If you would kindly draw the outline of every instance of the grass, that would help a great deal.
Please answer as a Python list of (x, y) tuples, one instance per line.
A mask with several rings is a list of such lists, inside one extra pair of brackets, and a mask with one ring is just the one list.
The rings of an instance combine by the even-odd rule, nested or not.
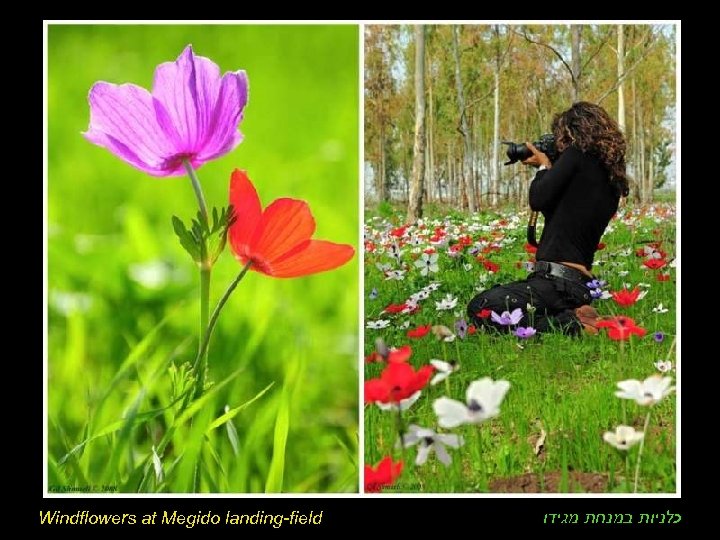
[[(415, 466), (416, 448), (401, 450), (395, 445), (399, 435), (394, 412), (383, 412), (374, 405), (365, 405), (365, 463), (375, 464), (388, 454), (405, 461), (405, 468), (393, 491), (448, 492), (492, 492), (501, 480), (510, 483), (531, 472), (543, 492), (548, 490), (544, 481), (560, 475), (553, 490), (565, 492), (583, 489), (571, 479), (575, 473), (599, 473), (604, 477), (603, 490), (615, 492), (631, 491), (638, 446), (631, 448), (628, 458), (601, 440), (603, 433), (625, 423), (641, 431), (647, 410), (634, 402), (615, 398), (616, 382), (627, 379), (644, 379), (657, 371), (653, 363), (668, 358), (674, 361), (675, 305), (674, 268), (661, 269), (672, 276), (670, 281), (656, 281), (656, 271), (646, 269), (632, 252), (652, 241), (661, 241), (669, 262), (674, 256), (674, 207), (664, 204), (649, 208), (625, 207), (603, 237), (606, 247), (597, 253), (595, 271), (614, 292), (628, 282), (647, 291), (647, 295), (630, 308), (620, 308), (612, 299), (594, 302), (601, 315), (628, 315), (648, 331), (645, 337), (627, 342), (611, 341), (605, 334), (572, 338), (557, 334), (547, 334), (522, 341), (510, 334), (500, 335), (480, 332), (449, 343), (439, 342), (431, 333), (417, 340), (406, 337), (407, 328), (430, 324), (453, 328), (457, 319), (466, 318), (465, 308), (478, 289), (523, 278), (527, 273), (518, 266), (530, 257), (525, 251), (524, 215), (484, 213), (473, 217), (429, 216), (422, 229), (407, 229), (401, 241), (419, 238), (419, 246), (403, 245), (400, 263), (388, 256), (387, 247), (399, 238), (388, 237), (388, 232), (401, 223), (400, 218), (366, 217), (366, 238), (375, 244), (366, 250), (365, 277), (366, 294), (375, 289), (378, 297), (365, 296), (365, 321), (388, 320), (391, 324), (383, 330), (366, 329), (365, 353), (370, 355), (379, 336), (390, 346), (412, 345), (411, 363), (418, 368), (433, 359), (458, 360), (461, 368), (441, 384), (425, 387), (418, 402), (402, 414), (404, 425), (412, 423), (438, 430), (432, 402), (443, 395), (463, 401), (468, 383), (485, 376), (508, 380), (512, 385), (501, 407), (501, 415), (480, 425), (466, 425), (449, 431), (463, 436), (466, 444), (459, 450), (449, 449), (454, 461), (447, 469), (432, 455), (424, 466)], [(655, 405), (642, 459), (639, 492), (675, 492), (675, 394)], [(464, 234), (497, 242), (501, 251), (484, 256), (501, 266), (498, 272), (492, 275), (465, 250), (457, 259), (447, 256), (447, 247), (438, 247), (440, 272), (423, 277), (413, 262), (430, 244), (427, 238), (440, 228), (451, 246)], [(390, 303), (402, 304), (409, 296), (435, 280), (441, 287), (422, 303), (420, 311), (411, 315), (389, 315), (383, 311)], [(376, 264), (387, 264), (408, 269), (403, 281), (386, 280)], [(459, 300), (452, 311), (435, 311), (435, 303), (449, 293)], [(365, 379), (378, 377), (384, 366), (379, 363), (367, 363)], [(651, 310), (660, 303), (670, 311), (660, 314)], [(662, 330), (665, 339), (658, 344), (652, 334)], [(536, 443), (544, 431), (543, 449), (536, 453)]]
[[(246, 168), (264, 204), (283, 196), (308, 200), (317, 221), (316, 237), (357, 244), (358, 31), (353, 26), (50, 26), (48, 50), (49, 171), (48, 188), (49, 327), (48, 344), (48, 476), (50, 489), (78, 488), (90, 491), (153, 492), (333, 492), (357, 490), (357, 462), (347, 451), (357, 452), (357, 259), (334, 272), (291, 280), (276, 280), (250, 272), (226, 305), (210, 344), (210, 390), (195, 402), (185, 403), (185, 391), (193, 384), (188, 366), (195, 358), (199, 310), (197, 270), (172, 233), (171, 215), (188, 220), (197, 210), (188, 178), (158, 179), (147, 176), (81, 137), (89, 119), (87, 93), (94, 81), (132, 82), (149, 88), (156, 64), (176, 58), (186, 44), (218, 63), (222, 71), (246, 69), (250, 83), (250, 99), (241, 128), (246, 138), (236, 150), (198, 170), (209, 206), (225, 205), (231, 170)], [(213, 269), (211, 308), (241, 268), (227, 251)]]

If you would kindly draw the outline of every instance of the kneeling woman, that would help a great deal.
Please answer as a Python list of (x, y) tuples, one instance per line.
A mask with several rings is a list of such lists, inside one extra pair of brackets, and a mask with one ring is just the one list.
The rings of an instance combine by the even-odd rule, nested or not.
[[(522, 163), (540, 168), (530, 186), (529, 201), (532, 210), (542, 212), (545, 221), (536, 256), (534, 271), (526, 280), (496, 286), (476, 296), (468, 305), (468, 316), (478, 325), (506, 328), (487, 317), (480, 316), (484, 309), (499, 313), (522, 308), (523, 317), (518, 324), (524, 326), (533, 325), (537, 331), (559, 330), (568, 334), (578, 334), (584, 329), (589, 333), (596, 333), (597, 312), (589, 305), (592, 300), (587, 284), (594, 279), (591, 270), (597, 246), (610, 220), (617, 210), (620, 197), (629, 195), (625, 167), (625, 140), (616, 122), (599, 105), (579, 101), (566, 111), (556, 115), (552, 127), (559, 156), (554, 164), (531, 144), (527, 143), (533, 155)], [(527, 305), (534, 307), (534, 313), (528, 314)]]

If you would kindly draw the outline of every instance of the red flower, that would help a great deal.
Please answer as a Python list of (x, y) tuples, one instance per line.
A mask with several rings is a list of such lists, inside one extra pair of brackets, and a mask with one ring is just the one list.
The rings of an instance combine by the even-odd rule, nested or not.
[(524, 247), (525, 251), (528, 253), (533, 254), (537, 252), (537, 247), (532, 245), (528, 243), (526, 243)]
[(656, 276), (657, 281), (669, 281), (671, 276), (668, 274), (658, 273)]
[(411, 338), (421, 338), (429, 333), (432, 325), (429, 324), (424, 326), (419, 326), (413, 329), (407, 331), (407, 336)]
[(605, 249), (606, 245), (605, 243), (601, 242), (597, 244), (597, 250), (601, 250)]
[(613, 340), (628, 340), (631, 334), (635, 334), (642, 338), (646, 333), (646, 329), (636, 326), (633, 319), (625, 316), (616, 316), (611, 318), (599, 321), (596, 325), (598, 328), (609, 327), (608, 336)]
[(365, 241), (365, 250), (372, 253), (373, 252), (377, 249), (376, 248), (375, 244), (371, 241), (367, 240), (369, 241)]
[(400, 237), (404, 236), (407, 226), (403, 226), (393, 229), (390, 233), (390, 235), (400, 238)]
[(662, 259), (650, 258), (642, 262), (644, 266), (650, 269), (656, 270), (662, 268), (666, 265), (666, 261)]
[(364, 384), (364, 399), (365, 403), (379, 402), (384, 403), (396, 403), (411, 396), (426, 386), (434, 370), (433, 366), (425, 365), (417, 371), (409, 364), (405, 362), (392, 362), (384, 369), (379, 378), (367, 380)]
[(490, 272), (498, 272), (500, 268), (501, 267), (497, 264), (487, 260), (483, 260), (482, 263), (486, 270)]
[(274, 201), (263, 210), (257, 193), (245, 171), (236, 169), (231, 175), (229, 199), (234, 208), (237, 219), (228, 232), (228, 240), (236, 258), (243, 264), (252, 263), (249, 269), (274, 277), (283, 278), (298, 277), (334, 269), (348, 262), (354, 256), (354, 248), (349, 245), (310, 239), (315, 231), (315, 222), (307, 203), (297, 199), (281, 198)]
[(490, 309), (484, 309), (479, 312), (476, 315), (478, 318), (485, 319), (490, 317), (492, 312)]
[(467, 334), (469, 335), (473, 335), (475, 334), (477, 330), (475, 326), (473, 325), (469, 325), (467, 330)]
[(431, 247), (424, 249), (423, 252), (423, 253), (428, 254), (430, 255), (435, 253), (435, 249)]
[(365, 363), (381, 362), (384, 360), (383, 356), (376, 351), (373, 351), (368, 355), (364, 358)]
[(392, 314), (396, 314), (402, 312), (408, 306), (404, 303), (402, 304), (391, 304), (386, 307), (383, 311), (386, 313)]
[(622, 291), (611, 292), (611, 294), (616, 303), (623, 307), (628, 307), (634, 305), (638, 299), (640, 292), (636, 286), (631, 292), (626, 289), (620, 290)]
[(468, 246), (472, 244), (472, 240), (471, 236), (467, 235), (465, 235), (458, 238), (458, 243), (463, 246)]
[(380, 492), (383, 487), (392, 485), (402, 472), (403, 466), (402, 459), (397, 462), (393, 462), (390, 456), (385, 456), (375, 467), (366, 464), (364, 468), (364, 491), (367, 493), (375, 493)]

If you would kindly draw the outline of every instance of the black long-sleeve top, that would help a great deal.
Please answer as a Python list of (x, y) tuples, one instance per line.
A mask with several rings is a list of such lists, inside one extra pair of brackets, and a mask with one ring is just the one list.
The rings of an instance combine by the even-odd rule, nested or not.
[(560, 156), (551, 169), (538, 171), (530, 186), (529, 203), (533, 210), (542, 212), (545, 219), (543, 230), (536, 255), (538, 261), (579, 263), (590, 270), (599, 240), (619, 205), (619, 193), (609, 180), (608, 172), (597, 157), (584, 153), (574, 147), (569, 147)]

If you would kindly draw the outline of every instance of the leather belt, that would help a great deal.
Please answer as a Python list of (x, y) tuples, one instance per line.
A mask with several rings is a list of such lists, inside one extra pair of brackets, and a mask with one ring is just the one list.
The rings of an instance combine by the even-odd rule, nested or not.
[(545, 261), (536, 261), (534, 267), (534, 272), (540, 274), (549, 275), (584, 285), (593, 279), (585, 274), (576, 269), (557, 263)]

